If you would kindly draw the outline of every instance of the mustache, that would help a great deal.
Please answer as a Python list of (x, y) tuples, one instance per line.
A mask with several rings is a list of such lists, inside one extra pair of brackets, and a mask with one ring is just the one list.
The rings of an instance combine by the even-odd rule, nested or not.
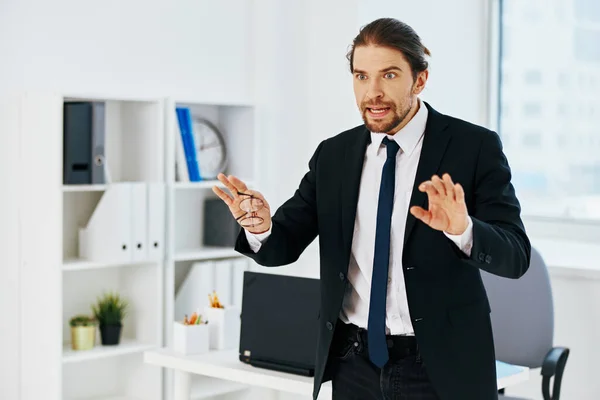
[(363, 103), (362, 106), (363, 110), (367, 108), (382, 107), (391, 108), (393, 109), (394, 108), (394, 104), (392, 103), (387, 103), (380, 102), (376, 103)]

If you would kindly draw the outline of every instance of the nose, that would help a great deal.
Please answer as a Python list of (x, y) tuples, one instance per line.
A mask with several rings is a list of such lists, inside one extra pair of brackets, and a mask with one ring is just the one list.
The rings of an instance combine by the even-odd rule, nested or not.
[(377, 79), (374, 79), (369, 82), (369, 86), (367, 91), (366, 93), (366, 97), (368, 100), (377, 99), (383, 97), (383, 92), (381, 88), (381, 86)]

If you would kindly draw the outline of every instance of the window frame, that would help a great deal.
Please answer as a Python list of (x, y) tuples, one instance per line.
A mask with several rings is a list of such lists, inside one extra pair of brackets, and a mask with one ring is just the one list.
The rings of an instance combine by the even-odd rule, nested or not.
[[(502, 137), (501, 126), (501, 76), (500, 69), (502, 42), (502, 31), (501, 16), (503, 0), (486, 0), (484, 8), (487, 29), (484, 41), (487, 64), (487, 97), (487, 105), (486, 120), (489, 128), (495, 131)], [(529, 236), (536, 238), (591, 242), (592, 243), (600, 243), (600, 221), (589, 219), (574, 219), (555, 217), (547, 217), (522, 214), (522, 218)]]

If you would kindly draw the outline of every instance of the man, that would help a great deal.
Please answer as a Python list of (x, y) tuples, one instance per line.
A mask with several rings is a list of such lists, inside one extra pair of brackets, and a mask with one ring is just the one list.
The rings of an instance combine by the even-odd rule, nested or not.
[(497, 134), (482, 127), (442, 114), (418, 98), (428, 79), (427, 50), (411, 27), (395, 19), (379, 19), (362, 28), (348, 54), (356, 99), (365, 124), (339, 134), (320, 143), (295, 194), (272, 215), (266, 199), (234, 176), (218, 176), (231, 193), (214, 188), (243, 227), (235, 248), (263, 266), (279, 266), (295, 262), (307, 246), (319, 235), (320, 255), (321, 303), (313, 398), (317, 398), (322, 381), (332, 380), (334, 399), (401, 399), (488, 400), (497, 398), (495, 358), (488, 299), (480, 277), (480, 269), (508, 278), (520, 278), (528, 269), (531, 248), (520, 217), (520, 206), (512, 186), (510, 169)]

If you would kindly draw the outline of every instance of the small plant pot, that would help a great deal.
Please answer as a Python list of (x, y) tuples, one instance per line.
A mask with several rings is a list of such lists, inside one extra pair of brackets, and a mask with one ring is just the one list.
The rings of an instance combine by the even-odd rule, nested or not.
[(120, 338), (122, 329), (122, 325), (100, 325), (101, 341), (102, 345), (118, 345), (120, 342)]
[(93, 348), (95, 344), (96, 334), (96, 326), (77, 326), (75, 327), (71, 327), (71, 337), (72, 349), (77, 351), (82, 350), (89, 350)]

